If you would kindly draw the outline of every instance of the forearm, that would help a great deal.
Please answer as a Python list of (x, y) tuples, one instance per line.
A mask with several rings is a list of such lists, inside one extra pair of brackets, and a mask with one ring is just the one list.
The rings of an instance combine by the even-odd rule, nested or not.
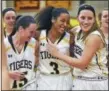
[(57, 57), (66, 63), (73, 67), (79, 68), (82, 69), (86, 68), (86, 66), (82, 61), (82, 60), (68, 56), (61, 53), (58, 53)]

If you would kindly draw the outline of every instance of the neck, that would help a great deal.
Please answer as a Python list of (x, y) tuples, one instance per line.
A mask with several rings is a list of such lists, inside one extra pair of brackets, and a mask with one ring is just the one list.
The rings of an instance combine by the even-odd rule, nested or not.
[(60, 33), (57, 33), (55, 29), (51, 28), (48, 34), (48, 38), (53, 42), (57, 41), (55, 40), (58, 39), (60, 37)]
[(12, 29), (14, 28), (10, 28), (6, 27), (5, 31), (9, 34), (13, 33), (12, 32)]
[(108, 28), (106, 27), (102, 27), (100, 28), (105, 36), (108, 35)]
[(13, 37), (13, 41), (15, 45), (24, 45), (25, 43), (20, 36), (20, 35), (17, 31), (16, 33)]

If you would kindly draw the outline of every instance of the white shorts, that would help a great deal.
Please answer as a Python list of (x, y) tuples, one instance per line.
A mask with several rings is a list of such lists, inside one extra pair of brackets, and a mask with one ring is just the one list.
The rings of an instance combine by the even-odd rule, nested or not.
[(86, 79), (82, 78), (84, 79), (74, 78), (73, 81), (73, 85), (72, 90), (108, 90), (108, 79), (104, 79), (103, 80), (101, 79), (96, 80), (98, 79), (95, 80), (91, 79), (90, 80)]
[(38, 85), (37, 90), (71, 90), (72, 88), (73, 83), (72, 82), (72, 77), (71, 72), (70, 72), (66, 74), (56, 75), (50, 75), (52, 74), (49, 75), (41, 74), (41, 72), (37, 80), (37, 87)]

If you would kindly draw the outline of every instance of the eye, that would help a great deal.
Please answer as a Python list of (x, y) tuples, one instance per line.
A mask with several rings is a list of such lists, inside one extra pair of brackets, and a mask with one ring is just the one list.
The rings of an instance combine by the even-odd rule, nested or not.
[(102, 16), (105, 18), (106, 18), (109, 16), (107, 15)]
[(30, 31), (31, 34), (34, 34), (34, 31)]
[(12, 16), (12, 19), (15, 20), (15, 16)]
[(92, 17), (88, 17), (88, 20), (92, 20)]
[(7, 20), (11, 19), (9, 18), (11, 17), (6, 17)]
[(83, 16), (79, 17), (83, 20), (85, 20), (85, 17)]
[(66, 21), (64, 20), (59, 20), (64, 23)]

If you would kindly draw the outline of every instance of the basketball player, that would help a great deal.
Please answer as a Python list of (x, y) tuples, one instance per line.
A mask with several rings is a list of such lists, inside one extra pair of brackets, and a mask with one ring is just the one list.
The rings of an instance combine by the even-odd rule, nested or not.
[(26, 84), (28, 82), (34, 78), (34, 73), (35, 57), (35, 46), (37, 42), (36, 40), (32, 38), (32, 36), (34, 32), (35, 30), (36, 32), (36, 24), (34, 18), (30, 16), (23, 16), (19, 18), (16, 23), (14, 29), (16, 30), (12, 30), (15, 32), (11, 34), (14, 36), (11, 36), (11, 35), (5, 39), (5, 43), (7, 56), (8, 63), (9, 77), (10, 75), (11, 79), (13, 79), (11, 83), (11, 88), (14, 89), (20, 90), (20, 88)]
[[(0, 42), (2, 43), (0, 44), (0, 52), (2, 52), (0, 57), (1, 57), (1, 63), (2, 63), (0, 67), (1, 67), (1, 86), (0, 86), (1, 90), (10, 90), (10, 79), (8, 74), (8, 70), (7, 70), (7, 59), (6, 59), (6, 50), (5, 50), (5, 47), (3, 42), (3, 30), (2, 30), (2, 39), (1, 39), (1, 37), (0, 37)], [(1, 31), (0, 31), (0, 35), (1, 35)], [(0, 25), (1, 26), (1, 25)], [(1, 40), (2, 40), (2, 41)], [(1, 66), (2, 66), (2, 67)], [(8, 82), (8, 83), (7, 83)]]
[[(1, 69), (2, 73), (2, 83), (1, 87), (2, 85), (2, 90), (10, 90), (10, 81), (8, 73), (7, 67), (6, 63), (7, 65), (6, 54), (5, 55), (6, 51), (5, 53), (4, 43), (2, 43), (2, 61), (1, 59), (2, 63), (2, 71)], [(7, 84), (7, 82), (8, 82), (8, 83)]]
[[(100, 28), (105, 36), (105, 39), (107, 47), (107, 52), (109, 52), (109, 44), (108, 39), (109, 25), (109, 10), (108, 9), (104, 9), (103, 11), (102, 9), (102, 13), (101, 11), (98, 16), (100, 23)], [(108, 60), (107, 64), (109, 70), (109, 61)], [(109, 53), (107, 57), (108, 59), (109, 60)]]
[(16, 19), (16, 13), (14, 9), (12, 8), (7, 8), (2, 11), (3, 23), (5, 24), (4, 27), (3, 31), (4, 29), (4, 35), (5, 37), (9, 36), (12, 32)]
[[(96, 17), (94, 8), (90, 5), (84, 4), (79, 7), (77, 19), (78, 19), (80, 26), (81, 27), (76, 28), (76, 31), (73, 31), (73, 28), (72, 31), (75, 32), (75, 39), (74, 52), (75, 58), (73, 57), (68, 56), (59, 51), (54, 44), (50, 41), (49, 40), (48, 49), (49, 53), (50, 53), (54, 56), (60, 59), (64, 62), (65, 62), (71, 66), (74, 67), (73, 74), (74, 75), (73, 84), (72, 90), (108, 90), (108, 71), (106, 65), (107, 61), (106, 56), (106, 47), (103, 34), (97, 27), (96, 21), (95, 17)], [(57, 62), (59, 61), (57, 60), (56, 60)]]
[(37, 90), (71, 90), (72, 86), (72, 82), (71, 67), (67, 64), (64, 62), (63, 62), (57, 58), (48, 53), (46, 45), (48, 41), (48, 39), (57, 46), (58, 50), (62, 52), (67, 55), (69, 55), (69, 47), (70, 35), (66, 32), (65, 31), (67, 28), (69, 22), (70, 16), (67, 10), (63, 8), (58, 8), (48, 7), (44, 9), (39, 14), (38, 18), (40, 27), (39, 28), (41, 32), (40, 35), (39, 41), (40, 45), (39, 52), (39, 65), (38, 67), (39, 71), (39, 75), (37, 81)]

